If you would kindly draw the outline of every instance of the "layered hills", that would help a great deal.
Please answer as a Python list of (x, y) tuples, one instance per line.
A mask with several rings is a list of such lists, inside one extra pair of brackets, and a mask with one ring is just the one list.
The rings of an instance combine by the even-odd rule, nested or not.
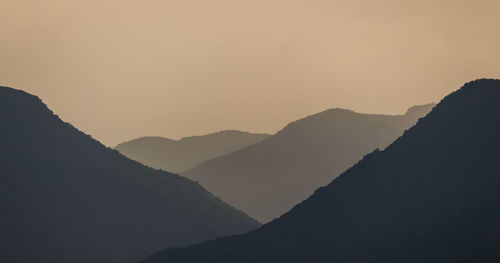
[(500, 262), (500, 256), (500, 162), (500, 80), (483, 79), (468, 83), (460, 89), (446, 97), (425, 117), (384, 150), (375, 150), (324, 187), (317, 189), (312, 196), (279, 218), (250, 233), (206, 242), (191, 247), (165, 250), (146, 259), (143, 263), (170, 262), (216, 262), (220, 263), (257, 262), (341, 262), (345, 263), (368, 262)]
[(363, 155), (377, 148), (383, 148), (402, 135), (404, 130), (415, 124), (419, 118), (425, 116), (435, 105), (429, 104), (410, 108), (405, 114), (393, 116), (389, 115), (364, 114), (342, 109), (332, 109), (292, 122), (276, 134), (262, 141), (237, 151), (206, 162), (182, 174), (187, 177), (198, 182), (204, 187), (218, 197), (262, 222), (267, 222), (281, 215), (311, 195), (316, 188), (323, 186), (361, 159)]
[(115, 149), (126, 156), (154, 168), (177, 173), (185, 172), (208, 160), (216, 158), (225, 155), (261, 141), (270, 136), (266, 134), (257, 134), (234, 130), (226, 130), (206, 135), (186, 137), (179, 140), (174, 140), (162, 137), (142, 137), (116, 145)]

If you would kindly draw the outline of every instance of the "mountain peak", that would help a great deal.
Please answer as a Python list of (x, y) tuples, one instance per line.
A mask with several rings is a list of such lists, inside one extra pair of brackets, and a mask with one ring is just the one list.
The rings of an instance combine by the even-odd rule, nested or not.
[(194, 141), (203, 138), (203, 139), (210, 138), (227, 138), (241, 136), (250, 136), (255, 135), (260, 136), (264, 136), (266, 137), (270, 135), (266, 134), (252, 133), (248, 132), (239, 130), (222, 130), (220, 131), (214, 132), (204, 135), (197, 135), (184, 137), (179, 140), (179, 141), (183, 142), (188, 141)]
[[(436, 105), (436, 103), (431, 103), (427, 104), (421, 105), (416, 105), (409, 108), (408, 109), (404, 115), (409, 115), (414, 116), (418, 115), (423, 116), (421, 115), (425, 116), (426, 113), (430, 112)], [(422, 114), (423, 112), (424, 114)]]
[(0, 85), (0, 91), (2, 94), (3, 95), (7, 95), (12, 94), (10, 95), (17, 94), (24, 94), (33, 97), (37, 97), (33, 95), (26, 92), (22, 90), (16, 89), (13, 88), (8, 86), (4, 86)]
[(0, 100), (4, 103), (6, 104), (20, 106), (19, 103), (24, 103), (37, 104), (40, 106), (46, 107), (42, 102), (40, 98), (34, 95), (28, 93), (22, 90), (16, 89), (10, 87), (4, 86), (0, 86)]

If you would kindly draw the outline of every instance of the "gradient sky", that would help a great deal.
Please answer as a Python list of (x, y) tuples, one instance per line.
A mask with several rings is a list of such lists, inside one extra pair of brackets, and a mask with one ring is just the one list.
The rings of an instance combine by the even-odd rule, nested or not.
[(454, 1), (324, 0), (140, 0), (0, 0), (0, 84), (24, 90), (39, 96), (62, 118), (110, 146), (138, 136), (155, 135), (175, 138), (227, 129), (238, 129), (256, 132), (275, 132), (290, 121), (333, 107), (342, 107), (361, 112), (401, 114), (411, 105), (435, 102), (467, 81), (482, 77), (500, 77), (500, 1)]

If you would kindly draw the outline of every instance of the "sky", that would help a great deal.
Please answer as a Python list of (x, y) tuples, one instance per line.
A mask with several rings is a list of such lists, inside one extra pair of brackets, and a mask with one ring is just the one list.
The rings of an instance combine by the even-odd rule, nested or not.
[(284, 127), (289, 122), (331, 108), (339, 107), (366, 113), (401, 114), (410, 106), (440, 101), (443, 97), (468, 81), (478, 78), (500, 78), (500, 1), (420, 0), (397, 1), (393, 0), (210, 0), (0, 0), (0, 84), (24, 90), (38, 96), (60, 117), (109, 146), (140, 136), (162, 136), (172, 138), (203, 134), (228, 129), (273, 133)]

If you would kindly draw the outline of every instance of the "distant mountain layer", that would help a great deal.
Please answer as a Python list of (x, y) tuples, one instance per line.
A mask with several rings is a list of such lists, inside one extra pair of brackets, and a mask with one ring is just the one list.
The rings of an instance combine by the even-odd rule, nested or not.
[(319, 189), (308, 199), (277, 220), (247, 234), (207, 242), (187, 248), (165, 250), (147, 259), (143, 263), (170, 262), (215, 262), (219, 263), (288, 262), (341, 262), (345, 263), (374, 262), (414, 263), (423, 262), (500, 262), (500, 102), (500, 80), (479, 80), (469, 83), (444, 99), (429, 114), (383, 151), (375, 151), (367, 156), (328, 185)]
[(283, 130), (263, 141), (230, 154), (206, 162), (182, 175), (196, 181), (218, 197), (262, 222), (266, 222), (281, 215), (306, 198), (317, 188), (325, 185), (341, 173), (361, 159), (363, 155), (377, 148), (383, 148), (403, 134), (404, 130), (414, 125), (419, 118), (426, 115), (435, 104), (411, 107), (406, 114), (398, 116), (363, 114), (341, 109), (331, 109), (288, 124)]
[(201, 136), (186, 137), (179, 140), (173, 140), (161, 137), (143, 137), (119, 144), (115, 149), (130, 158), (154, 168), (177, 173), (183, 172), (193, 168), (201, 163), (230, 153), (261, 141), (270, 136), (266, 134), (254, 134), (240, 131), (228, 130)]
[(139, 163), (128, 159), (114, 150), (108, 148), (58, 118), (36, 97), (21, 91), (5, 87), (0, 88), (0, 262), (30, 263), (35, 262), (65, 263), (96, 262), (134, 262), (164, 247), (182, 246), (208, 239), (248, 231), (257, 227), (259, 223), (224, 203), (197, 184), (183, 177), (146, 167)]

